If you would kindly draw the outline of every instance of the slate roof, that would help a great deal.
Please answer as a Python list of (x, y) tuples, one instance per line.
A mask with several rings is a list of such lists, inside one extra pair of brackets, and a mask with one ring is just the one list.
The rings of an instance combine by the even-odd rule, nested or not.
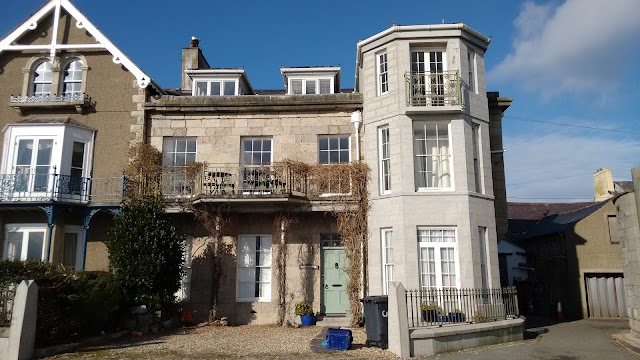
[(633, 191), (633, 182), (631, 181), (614, 181), (614, 190), (615, 194), (620, 194), (629, 191)]
[(600, 202), (562, 203), (508, 203), (509, 232), (515, 236), (514, 241), (519, 241), (562, 232), (574, 226), (576, 223), (590, 215), (607, 203), (607, 201)]

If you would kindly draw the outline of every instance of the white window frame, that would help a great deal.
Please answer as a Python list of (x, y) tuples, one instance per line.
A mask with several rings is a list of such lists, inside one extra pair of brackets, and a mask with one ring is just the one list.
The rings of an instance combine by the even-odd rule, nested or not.
[[(347, 134), (337, 134), (333, 135), (318, 135), (318, 164), (330, 164), (351, 163), (351, 136)], [(343, 150), (348, 150), (348, 157), (347, 161), (331, 162), (331, 153), (336, 151), (340, 154)], [(326, 140), (324, 139), (329, 139), (328, 148), (327, 150), (320, 150), (320, 144), (321, 140)], [(338, 139), (338, 148), (334, 149), (330, 148), (330, 139), (334, 138)], [(340, 148), (340, 140), (345, 138), (347, 139), (347, 149)], [(321, 162), (320, 154), (323, 152), (327, 152), (327, 162)]]
[(44, 261), (47, 257), (46, 250), (47, 252), (48, 233), (49, 229), (46, 223), (35, 223), (31, 224), (9, 224), (5, 225), (5, 230), (4, 234), (2, 259), (8, 259), (8, 243), (9, 241), (8, 234), (14, 232), (19, 232), (23, 233), (23, 236), (21, 244), (20, 256), (17, 260), (27, 260), (28, 246), (29, 240), (28, 242), (29, 233), (33, 233), (37, 232), (43, 234), (42, 254), (41, 261)]
[[(238, 236), (237, 261), (236, 290), (237, 288), (236, 298), (237, 302), (270, 302), (273, 294), (272, 281), (273, 276), (272, 272), (273, 268), (273, 242), (272, 235), (268, 234), (244, 234)], [(240, 272), (242, 268), (254, 269), (259, 268), (268, 268), (270, 271), (270, 275), (269, 279), (257, 279), (252, 283), (264, 283), (269, 284), (269, 296), (262, 297), (258, 296), (241, 298), (240, 293), (240, 287), (241, 285)], [(267, 239), (270, 241), (268, 253), (268, 257), (269, 265), (261, 265), (255, 266), (256, 256), (257, 251), (253, 252), (243, 252), (241, 248), (242, 241), (246, 240), (251, 241), (255, 241), (257, 237), (261, 237), (260, 242)], [(253, 256), (250, 261), (254, 266), (241, 266), (241, 259), (243, 255)]]
[(84, 237), (84, 229), (82, 226), (72, 225), (64, 225), (64, 236), (63, 240), (61, 262), (64, 260), (64, 252), (65, 246), (64, 242), (66, 241), (66, 234), (71, 233), (77, 235), (76, 248), (75, 264), (70, 268), (75, 271), (79, 271), (83, 270), (83, 263)]
[(474, 175), (474, 190), (476, 193), (485, 194), (484, 177), (482, 153), (482, 127), (480, 123), (474, 121), (471, 123), (472, 131), (472, 143)]
[[(197, 137), (163, 137), (163, 166), (170, 168), (181, 168), (185, 166), (190, 163), (197, 161), (198, 146)], [(176, 154), (183, 154), (185, 157), (185, 165), (175, 165), (176, 158)], [(177, 151), (177, 141), (188, 141), (185, 144), (185, 151)], [(195, 145), (195, 151), (188, 151), (189, 147), (188, 142), (193, 141)], [(188, 154), (194, 154), (194, 161), (187, 161), (186, 158)], [(169, 154), (173, 154), (171, 164), (166, 161)], [(171, 150), (168, 146), (169, 142), (173, 142), (173, 147)]]
[[(379, 184), (380, 194), (390, 194), (392, 189), (391, 184), (391, 163), (390, 135), (389, 124), (378, 127), (378, 142), (379, 164), (378, 162), (379, 170)], [(384, 156), (384, 148), (386, 144), (387, 148), (387, 157)], [(385, 178), (388, 178), (387, 182), (385, 182)], [(387, 142), (385, 143), (385, 136)]]
[[(220, 78), (212, 79), (202, 78), (198, 78), (193, 80), (192, 91), (192, 96), (237, 96), (239, 93), (239, 78)], [(234, 82), (234, 94), (224, 94), (224, 84), (227, 82)], [(220, 83), (220, 95), (215, 95), (211, 94), (211, 87), (212, 83)], [(206, 94), (198, 94), (198, 83), (207, 83), (207, 89)]]
[[(301, 76), (289, 77), (287, 81), (288, 83), (287, 89), (288, 95), (315, 95), (320, 94), (320, 80), (329, 80), (330, 82), (329, 94), (334, 94), (334, 89), (335, 85), (333, 76), (320, 76), (315, 75), (311, 76)], [(294, 94), (293, 91), (292, 81), (302, 81), (302, 94)], [(307, 93), (307, 82), (315, 82), (315, 92), (311, 93)]]
[(477, 94), (478, 90), (477, 85), (477, 59), (476, 61), (477, 56), (475, 51), (469, 49), (467, 53), (468, 67), (468, 84), (470, 92)]
[(377, 92), (379, 96), (387, 94), (389, 91), (389, 85), (388, 62), (388, 56), (386, 51), (376, 54), (376, 61), (377, 83)]
[(192, 262), (193, 240), (193, 236), (186, 236), (184, 240), (184, 245), (185, 255), (184, 262), (182, 267), (184, 271), (183, 277), (181, 279), (180, 283), (180, 287), (175, 294), (176, 300), (179, 302), (186, 302), (190, 300), (190, 293), (192, 281)]
[[(460, 276), (460, 262), (458, 248), (458, 239), (456, 227), (442, 227), (420, 226), (417, 229), (418, 262), (419, 272), (420, 288), (424, 290), (430, 288), (443, 289), (443, 279), (441, 249), (453, 249), (453, 259), (455, 263), (454, 267), (455, 271), (455, 285), (447, 288), (460, 288), (461, 281)], [(422, 249), (428, 249), (433, 248), (434, 252), (435, 274), (435, 285), (429, 286), (425, 285), (423, 281), (423, 275), (427, 275), (423, 267), (422, 254)], [(447, 231), (453, 231), (453, 235), (454, 241), (420, 241), (422, 237), (420, 233), (426, 231), (428, 236), (426, 238), (438, 239), (437, 233)], [(440, 238), (444, 239), (444, 236)]]
[[(414, 160), (413, 164), (414, 168), (414, 178), (416, 190), (419, 192), (440, 191), (455, 191), (454, 163), (453, 152), (453, 146), (452, 125), (450, 121), (445, 121), (427, 122), (417, 121), (412, 124), (413, 152)], [(425, 158), (429, 155), (416, 155), (416, 148), (415, 127), (418, 125), (427, 125), (429, 124), (435, 124), (439, 126), (445, 125), (447, 126), (448, 148), (448, 154), (444, 155), (448, 157), (448, 166), (449, 186), (418, 187), (418, 169), (416, 161), (419, 156)], [(445, 172), (439, 177), (444, 176)], [(435, 157), (439, 155), (431, 155)], [(428, 137), (428, 134), (424, 135)]]
[[(274, 151), (273, 144), (274, 146), (273, 137), (264, 136), (260, 137), (241, 137), (241, 147), (240, 152), (241, 160), (240, 158), (241, 164), (245, 167), (253, 167), (268, 166), (273, 164), (274, 155)], [(264, 145), (264, 140), (269, 140), (270, 144), (270, 148), (269, 152), (270, 156), (268, 164), (264, 162), (260, 163), (254, 163), (252, 156), (251, 159), (245, 159), (246, 152), (245, 149), (245, 141), (253, 141), (255, 140), (262, 140)], [(264, 150), (254, 151), (252, 145), (252, 149), (248, 152), (253, 155), (254, 152), (267, 153)]]
[[(382, 289), (383, 295), (388, 295), (389, 282), (393, 281), (394, 263), (395, 262), (394, 257), (395, 251), (394, 253), (393, 228), (381, 228), (380, 235), (381, 233), (381, 237), (382, 275)], [(389, 262), (389, 252), (391, 253), (391, 258)]]
[[(44, 60), (42, 61), (38, 61), (34, 66), (30, 77), (29, 92), (29, 96), (42, 97), (52, 96), (54, 88), (53, 89), (54, 83), (54, 66), (52, 62), (48, 60)], [(36, 72), (40, 66), (44, 66), (42, 74), (48, 73), (50, 78), (49, 80), (36, 80)], [(44, 85), (49, 84), (49, 92), (36, 92), (36, 85), (40, 84)], [(49, 68), (47, 69), (45, 64), (49, 64)]]
[[(83, 91), (84, 73), (83, 69), (84, 65), (81, 59), (77, 58), (70, 58), (65, 64), (60, 74), (60, 85), (59, 94), (65, 96), (76, 96), (80, 95)], [(64, 89), (66, 84), (79, 84), (78, 90), (65, 93)], [(74, 78), (67, 79), (67, 72), (72, 73), (79, 73), (79, 79), (72, 79)], [(71, 70), (66, 70), (76, 62), (77, 67)]]

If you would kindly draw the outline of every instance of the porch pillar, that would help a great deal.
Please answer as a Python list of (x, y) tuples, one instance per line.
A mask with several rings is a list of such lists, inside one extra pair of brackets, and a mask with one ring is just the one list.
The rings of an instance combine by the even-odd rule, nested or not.
[(393, 281), (389, 283), (388, 308), (388, 349), (399, 357), (410, 357), (409, 329), (408, 324), (406, 298), (406, 291), (402, 283)]

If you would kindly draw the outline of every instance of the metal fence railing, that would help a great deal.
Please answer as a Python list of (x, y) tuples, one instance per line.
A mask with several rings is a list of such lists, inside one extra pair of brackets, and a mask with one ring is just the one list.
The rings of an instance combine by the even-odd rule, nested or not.
[(11, 284), (0, 288), (0, 327), (9, 327), (11, 324), (13, 304), (15, 295), (16, 287), (14, 284)]
[(38, 171), (24, 171), (24, 173), (6, 174), (0, 174), (0, 202), (40, 202), (59, 201), (85, 203), (121, 203), (123, 196), (124, 176), (100, 177), (83, 177), (57, 174), (54, 167), (53, 173), (38, 173)]
[(516, 288), (480, 289), (459, 289), (451, 288), (435, 289), (410, 290), (406, 291), (406, 299), (409, 327), (440, 326), (444, 324), (478, 323), (516, 318), (519, 314)]
[(439, 72), (408, 72), (405, 74), (406, 92), (406, 102), (407, 106), (427, 107), (448, 106), (461, 106), (461, 86), (460, 77), (457, 71), (443, 71)]

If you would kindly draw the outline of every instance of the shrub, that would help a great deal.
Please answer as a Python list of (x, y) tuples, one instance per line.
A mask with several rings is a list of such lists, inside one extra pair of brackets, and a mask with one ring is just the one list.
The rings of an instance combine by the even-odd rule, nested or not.
[(107, 247), (109, 254), (110, 269), (121, 289), (125, 301), (130, 305), (146, 304), (151, 310), (165, 309), (175, 301), (174, 294), (179, 288), (183, 272), (182, 268), (184, 259), (184, 239), (177, 234), (164, 210), (164, 205), (160, 200), (153, 198), (134, 200), (125, 205), (120, 215), (116, 216), (108, 235)]
[(120, 292), (111, 275), (107, 273), (92, 273), (76, 272), (66, 269), (62, 266), (44, 263), (37, 260), (18, 261), (8, 260), (0, 260), (0, 287), (6, 286), (13, 283), (18, 284), (23, 280), (34, 280), (38, 286), (38, 301), (36, 331), (36, 343), (38, 347), (67, 342), (74, 341), (78, 338), (97, 334), (101, 331), (109, 331), (115, 329), (117, 313), (120, 308)]

